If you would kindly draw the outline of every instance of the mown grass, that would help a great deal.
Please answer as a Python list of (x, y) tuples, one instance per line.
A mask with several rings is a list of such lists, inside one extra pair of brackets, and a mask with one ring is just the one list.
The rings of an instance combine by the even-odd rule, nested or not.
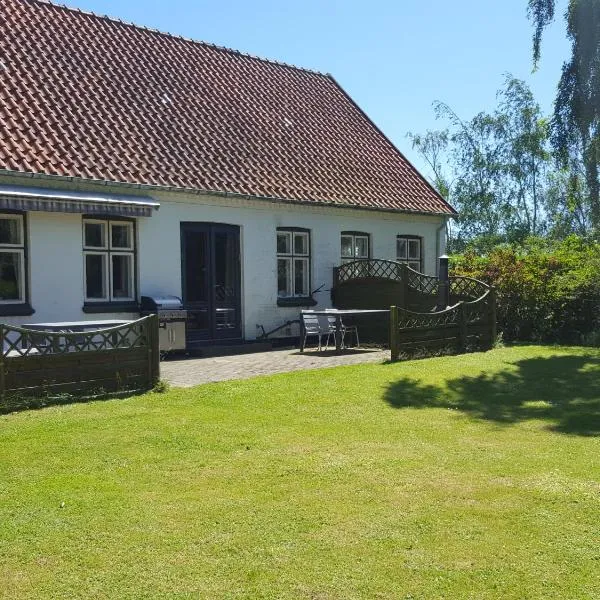
[(600, 511), (600, 351), (573, 348), (515, 347), (484, 353), (387, 365), (368, 365), (288, 374), (103, 402), (56, 407), (0, 416), (0, 598), (600, 598), (600, 554), (598, 518)]

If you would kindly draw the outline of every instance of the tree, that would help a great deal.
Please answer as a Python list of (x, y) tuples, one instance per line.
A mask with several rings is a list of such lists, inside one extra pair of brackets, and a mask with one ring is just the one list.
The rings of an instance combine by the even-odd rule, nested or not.
[[(566, 14), (567, 34), (571, 42), (571, 57), (564, 65), (559, 83), (552, 122), (552, 142), (557, 152), (556, 156), (563, 168), (573, 167), (575, 160), (582, 160), (586, 184), (590, 220), (594, 228), (600, 229), (600, 36), (600, 0), (570, 0)], [(555, 15), (556, 0), (529, 0), (528, 7), (530, 17), (534, 24), (533, 47), (534, 67), (538, 64), (541, 52), (541, 43), (544, 30), (553, 20)]]
[(510, 229), (517, 232), (517, 237), (542, 234), (543, 230), (547, 172), (551, 156), (548, 148), (549, 132), (549, 124), (527, 85), (521, 80), (507, 76), (504, 87), (498, 94), (500, 102), (497, 112), (497, 118), (499, 125), (498, 135), (500, 146), (504, 150), (503, 161), (509, 196), (508, 200), (512, 208)]
[(413, 146), (425, 159), (432, 171), (432, 184), (457, 208), (459, 215), (452, 242), (455, 249), (477, 240), (482, 247), (504, 240), (511, 241), (542, 233), (545, 229), (548, 171), (550, 161), (548, 120), (544, 118), (528, 87), (523, 81), (507, 76), (504, 88), (498, 93), (499, 105), (492, 113), (481, 112), (469, 120), (463, 120), (449, 105), (439, 102), (434, 104), (437, 117), (446, 121), (449, 125), (446, 129), (418, 134), (409, 134)]

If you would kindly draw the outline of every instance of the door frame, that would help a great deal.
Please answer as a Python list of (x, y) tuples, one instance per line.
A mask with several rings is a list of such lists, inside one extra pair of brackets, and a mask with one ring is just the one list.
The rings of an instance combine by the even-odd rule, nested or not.
[[(209, 314), (208, 337), (190, 341), (194, 345), (221, 343), (228, 343), (243, 340), (244, 328), (242, 309), (242, 277), (241, 244), (241, 226), (226, 223), (203, 221), (180, 221), (181, 274), (181, 291), (185, 309), (186, 287), (186, 268), (187, 264), (186, 253), (185, 232), (195, 232), (207, 234), (207, 243), (208, 263), (207, 267), (208, 287), (208, 308)], [(217, 337), (216, 332), (216, 316), (215, 307), (216, 303), (215, 292), (216, 271), (215, 266), (215, 234), (221, 232), (234, 233), (236, 260), (237, 264), (235, 282), (235, 308), (238, 319), (238, 324), (235, 337)]]

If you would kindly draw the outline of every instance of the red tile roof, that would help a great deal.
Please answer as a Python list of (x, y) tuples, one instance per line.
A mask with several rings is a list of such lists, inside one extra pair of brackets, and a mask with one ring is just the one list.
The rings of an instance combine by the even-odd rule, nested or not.
[(0, 0), (0, 169), (25, 172), (239, 194), (253, 196), (381, 209), (447, 214), (454, 212), (330, 76), (251, 56), (37, 0)]

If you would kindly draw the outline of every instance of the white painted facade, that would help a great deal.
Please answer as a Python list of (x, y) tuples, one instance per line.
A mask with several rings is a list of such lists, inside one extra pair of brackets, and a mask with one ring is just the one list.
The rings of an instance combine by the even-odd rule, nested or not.
[[(242, 334), (245, 340), (255, 339), (260, 332), (257, 326), (262, 325), (267, 331), (298, 317), (300, 307), (277, 307), (277, 276), (276, 231), (278, 227), (300, 227), (310, 230), (311, 246), (311, 289), (323, 288), (313, 296), (320, 308), (329, 307), (333, 270), (341, 261), (340, 236), (343, 231), (358, 231), (370, 234), (372, 258), (396, 259), (396, 236), (401, 235), (421, 236), (423, 243), (423, 264), (425, 273), (435, 274), (437, 254), (445, 252), (445, 218), (437, 215), (423, 215), (295, 204), (177, 192), (143, 191), (161, 204), (152, 217), (136, 219), (137, 285), (138, 294), (182, 294), (180, 223), (188, 221), (222, 223), (240, 226), (242, 321)], [(41, 322), (132, 318), (131, 314), (108, 313), (84, 314), (84, 263), (82, 245), (82, 215), (69, 213), (27, 212), (27, 240), (29, 301), (36, 313), (27, 317), (2, 317), (2, 321), (14, 324)], [(55, 182), (35, 181), (42, 187), (61, 185)], [(281, 335), (297, 334), (296, 330), (282, 330)], [(17, 183), (16, 179), (0, 178), (4, 182)], [(102, 191), (111, 192), (103, 185)]]

